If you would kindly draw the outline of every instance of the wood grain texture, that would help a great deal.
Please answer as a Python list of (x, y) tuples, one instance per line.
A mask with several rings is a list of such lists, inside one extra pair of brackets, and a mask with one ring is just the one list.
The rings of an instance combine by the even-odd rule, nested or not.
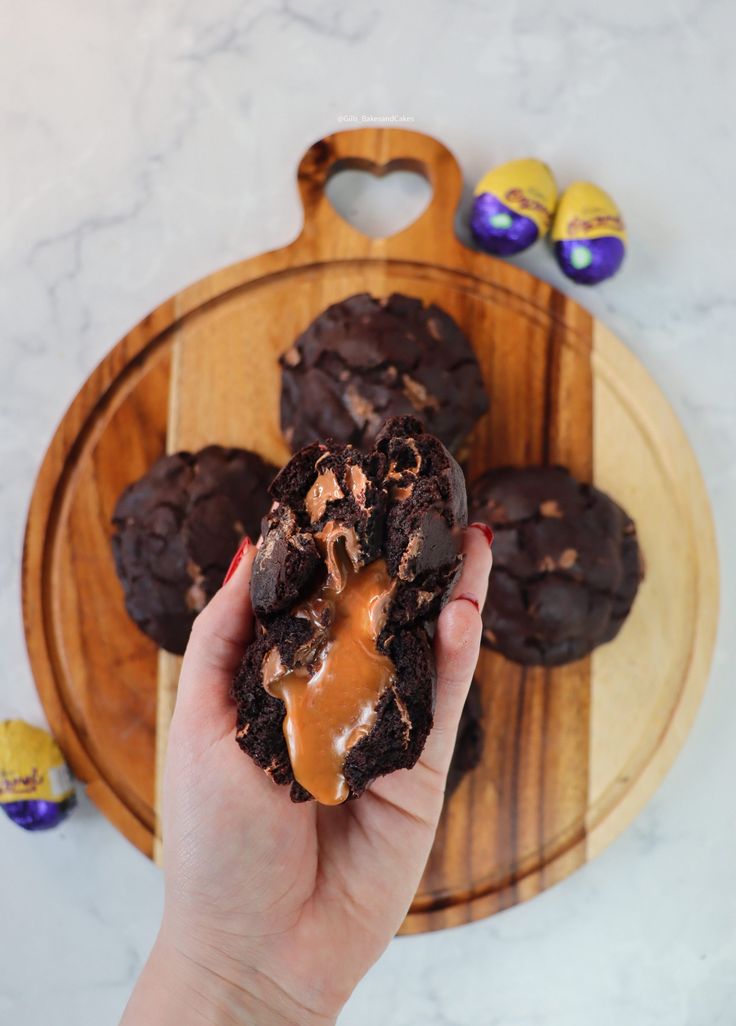
[(587, 829), (589, 858), (597, 856), (635, 816), (661, 782), (692, 725), (707, 679), (717, 627), (719, 588), (718, 561), (710, 508), (698, 464), (674, 412), (630, 351), (603, 325), (595, 324), (593, 354), (594, 379), (596, 479), (602, 488), (614, 489), (637, 521), (648, 572), (636, 603), (615, 645), (603, 646), (592, 655), (591, 752)]
[(179, 675), (183, 658), (160, 649), (158, 653), (157, 680), (156, 724), (160, 725), (156, 730), (155, 743), (154, 794), (154, 830), (152, 856), (157, 865), (163, 864), (163, 834), (162, 823), (164, 770), (169, 730), (175, 706)]
[[(648, 562), (648, 580), (619, 639), (576, 664), (554, 670), (524, 669), (484, 650), (478, 666), (487, 730), (483, 764), (463, 781), (444, 810), (436, 842), (404, 932), (434, 929), (479, 918), (536, 894), (580, 866), (623, 828), (665, 774), (694, 716), (707, 676), (717, 617), (717, 563), (708, 504), (695, 460), (669, 406), (633, 356), (571, 299), (510, 265), (462, 247), (451, 231), (463, 181), (456, 161), (444, 146), (426, 136), (395, 129), (365, 129), (335, 134), (312, 147), (299, 165), (298, 184), (305, 210), (304, 229), (292, 245), (217, 272), (171, 299), (118, 345), (85, 385), (57, 432), (38, 479), (28, 523), (24, 572), (24, 608), (29, 651), (48, 717), (69, 759), (104, 812), (145, 852), (161, 856), (154, 767), (162, 764), (180, 661), (156, 653), (125, 615), (109, 552), (109, 514), (119, 491), (163, 451), (218, 442), (250, 447), (278, 464), (289, 457), (278, 426), (279, 371), (276, 358), (326, 305), (356, 292), (404, 292), (447, 308), (473, 340), (492, 404), (469, 441), (468, 476), (503, 463), (561, 462), (622, 500), (638, 522)], [(348, 165), (383, 172), (405, 166), (426, 174), (434, 189), (433, 201), (413, 225), (389, 239), (369, 239), (338, 217), (323, 192), (329, 174)], [(675, 509), (688, 538), (676, 563), (670, 558)]]

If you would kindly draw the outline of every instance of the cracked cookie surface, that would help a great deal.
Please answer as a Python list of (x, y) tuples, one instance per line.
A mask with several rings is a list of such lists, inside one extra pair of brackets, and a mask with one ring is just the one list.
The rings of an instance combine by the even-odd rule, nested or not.
[(494, 531), (494, 565), (483, 615), (483, 644), (520, 663), (555, 666), (578, 659), (616, 636), (631, 609), (644, 569), (633, 520), (609, 496), (589, 484), (579, 482), (563, 467), (504, 468), (489, 471), (473, 483), (469, 496), (470, 518), (490, 524)]
[(127, 611), (139, 628), (163, 648), (178, 655), (184, 652), (194, 619), (219, 588), (243, 534), (258, 538), (261, 519), (269, 508), (268, 486), (277, 470), (251, 451), (211, 445), (195, 453), (181, 452), (160, 458), (145, 475), (127, 487), (118, 501), (113, 516), (114, 532), (112, 543), (116, 569), (124, 591)]
[(314, 443), (295, 454), (270, 487), (275, 504), (268, 516), (263, 541), (254, 562), (251, 595), (256, 618), (256, 634), (235, 677), (232, 691), (238, 707), (237, 740), (243, 750), (278, 783), (290, 786), (293, 801), (315, 798), (328, 805), (359, 796), (374, 777), (415, 764), (432, 726), (435, 676), (431, 639), (437, 617), (461, 569), (461, 533), (467, 522), (465, 487), (461, 469), (443, 445), (411, 417), (389, 419), (369, 452), (336, 442)]
[(327, 437), (368, 450), (372, 447), (383, 421), (392, 416), (409, 415), (421, 418), (428, 432), (434, 434), (451, 450), (455, 450), (489, 406), (480, 370), (470, 342), (453, 319), (440, 308), (397, 293), (379, 300), (367, 294), (358, 294), (329, 307), (311, 323), (282, 358), (281, 426), (293, 452), (317, 439)]

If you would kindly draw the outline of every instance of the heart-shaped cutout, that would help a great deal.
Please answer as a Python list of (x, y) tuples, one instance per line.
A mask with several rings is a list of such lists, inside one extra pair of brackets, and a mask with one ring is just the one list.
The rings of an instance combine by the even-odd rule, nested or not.
[(416, 171), (401, 169), (374, 172), (369, 170), (348, 167), (337, 170), (330, 176), (325, 189), (326, 195), (336, 212), (351, 225), (366, 235), (375, 238), (385, 238), (400, 232), (416, 221), (427, 208), (432, 197), (432, 187), (425, 176)]

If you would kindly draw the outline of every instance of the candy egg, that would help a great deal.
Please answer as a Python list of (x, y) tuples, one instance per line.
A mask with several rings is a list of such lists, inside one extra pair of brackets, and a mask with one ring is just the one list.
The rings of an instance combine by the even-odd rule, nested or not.
[(12, 821), (28, 831), (45, 830), (58, 825), (76, 805), (76, 797), (72, 778), (57, 744), (47, 732), (19, 720), (0, 721), (0, 806)]
[(562, 195), (554, 220), (552, 236), (556, 258), (561, 269), (568, 277), (580, 284), (596, 284), (614, 275), (618, 270), (625, 255), (627, 236), (621, 213), (609, 195), (594, 184), (587, 182), (574, 182)]
[(487, 252), (503, 256), (513, 255), (526, 249), (548, 231), (557, 199), (557, 187), (549, 167), (538, 159), (526, 158), (506, 163), (487, 173), (476, 186), (470, 218), (471, 232), (478, 245)]

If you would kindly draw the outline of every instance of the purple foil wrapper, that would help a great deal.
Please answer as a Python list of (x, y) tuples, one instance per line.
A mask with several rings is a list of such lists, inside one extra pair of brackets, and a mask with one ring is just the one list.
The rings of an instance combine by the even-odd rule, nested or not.
[(538, 238), (539, 230), (534, 221), (513, 211), (504, 204), (492, 193), (483, 193), (475, 197), (470, 216), (470, 229), (475, 240), (482, 249), (495, 255), (510, 256), (529, 248)]
[(44, 800), (23, 800), (0, 805), (2, 809), (11, 820), (19, 826), (28, 831), (39, 831), (53, 828), (65, 819), (76, 805), (76, 797), (72, 795), (61, 802), (56, 802)]
[(596, 284), (614, 275), (620, 267), (625, 254), (625, 247), (623, 241), (616, 237), (604, 237), (592, 239), (557, 241), (554, 246), (556, 258), (561, 269), (566, 276), (580, 284)]

